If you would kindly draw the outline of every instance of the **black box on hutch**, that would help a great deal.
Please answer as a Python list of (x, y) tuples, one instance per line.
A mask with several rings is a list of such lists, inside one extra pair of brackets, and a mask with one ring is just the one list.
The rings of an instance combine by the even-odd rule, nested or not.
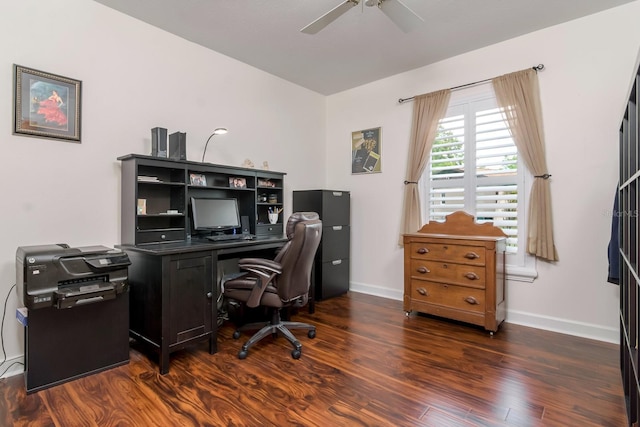
[(159, 127), (151, 128), (152, 140), (152, 150), (151, 155), (157, 157), (167, 157), (167, 129)]
[(175, 132), (169, 136), (169, 158), (176, 160), (186, 160), (186, 133), (180, 132)]

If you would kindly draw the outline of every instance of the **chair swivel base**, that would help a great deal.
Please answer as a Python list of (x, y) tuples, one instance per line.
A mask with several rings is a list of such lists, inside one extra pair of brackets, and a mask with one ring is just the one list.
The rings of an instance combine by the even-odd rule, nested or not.
[(308, 338), (315, 338), (316, 334), (316, 327), (312, 325), (300, 322), (282, 321), (280, 315), (280, 310), (274, 310), (271, 321), (266, 323), (262, 322), (252, 323), (244, 325), (237, 329), (233, 334), (233, 338), (238, 339), (242, 331), (259, 329), (242, 347), (238, 354), (239, 359), (246, 359), (250, 347), (268, 335), (272, 335), (275, 339), (279, 334), (286, 338), (292, 345), (294, 349), (290, 352), (293, 359), (299, 359), (301, 356), (302, 345), (291, 332), (290, 329), (303, 329), (308, 331)]

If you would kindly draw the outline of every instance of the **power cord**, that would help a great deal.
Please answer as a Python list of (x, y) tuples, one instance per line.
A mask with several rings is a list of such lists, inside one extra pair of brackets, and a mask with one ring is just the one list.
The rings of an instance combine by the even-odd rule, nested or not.
[[(3, 355), (3, 359), (0, 363), (0, 367), (7, 361), (7, 357), (5, 348), (4, 337), (4, 326), (9, 298), (13, 290), (17, 286), (14, 284), (10, 289), (5, 299), (4, 304), (2, 319), (0, 323), (0, 343)], [(24, 366), (24, 362), (15, 361), (10, 365), (0, 374), (0, 378), (2, 378), (6, 372), (14, 366), (14, 365), (19, 364)]]

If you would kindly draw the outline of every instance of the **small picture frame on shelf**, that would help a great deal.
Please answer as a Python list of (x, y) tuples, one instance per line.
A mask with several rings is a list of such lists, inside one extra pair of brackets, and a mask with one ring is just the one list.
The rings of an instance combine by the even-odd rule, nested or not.
[(137, 214), (140, 215), (146, 215), (146, 199), (143, 199), (141, 198), (137, 200)]
[(246, 188), (246, 180), (245, 178), (237, 177), (229, 177), (229, 186), (232, 188)]
[(275, 183), (269, 179), (260, 179), (259, 177), (258, 182), (258, 187), (266, 187), (271, 188), (275, 187)]
[(206, 186), (206, 176), (203, 174), (190, 173), (190, 184), (196, 186)]

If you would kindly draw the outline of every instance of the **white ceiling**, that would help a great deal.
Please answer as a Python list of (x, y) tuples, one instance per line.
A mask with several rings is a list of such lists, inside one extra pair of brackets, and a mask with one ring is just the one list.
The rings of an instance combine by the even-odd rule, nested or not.
[(401, 0), (425, 20), (421, 28), (405, 34), (384, 14), (375, 7), (356, 6), (315, 35), (300, 33), (300, 29), (344, 1), (342, 0), (94, 0), (100, 3), (186, 39), (324, 95), (328, 95), (423, 66), (524, 34), (634, 1), (630, 0)]

